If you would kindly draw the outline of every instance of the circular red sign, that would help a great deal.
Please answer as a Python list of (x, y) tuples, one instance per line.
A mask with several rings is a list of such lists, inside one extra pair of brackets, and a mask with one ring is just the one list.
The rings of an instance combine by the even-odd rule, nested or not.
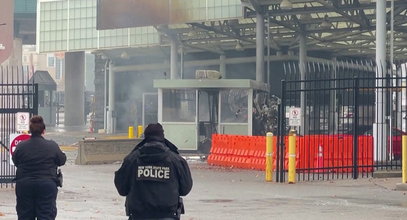
[(11, 141), (10, 150), (11, 155), (13, 155), (14, 152), (17, 145), (22, 141), (30, 139), (31, 136), (27, 134), (20, 134)]

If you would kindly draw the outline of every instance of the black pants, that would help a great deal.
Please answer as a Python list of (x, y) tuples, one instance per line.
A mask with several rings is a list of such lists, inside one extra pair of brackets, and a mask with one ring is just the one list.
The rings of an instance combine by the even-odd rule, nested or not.
[(141, 219), (129, 217), (129, 220), (178, 220), (174, 218), (139, 218)]
[(57, 194), (58, 190), (55, 182), (51, 180), (38, 180), (34, 181), (21, 181), (16, 183), (16, 189), (17, 204), (16, 209), (18, 217), (18, 220), (35, 220), (36, 218), (39, 220), (55, 220), (57, 213), (56, 202)]

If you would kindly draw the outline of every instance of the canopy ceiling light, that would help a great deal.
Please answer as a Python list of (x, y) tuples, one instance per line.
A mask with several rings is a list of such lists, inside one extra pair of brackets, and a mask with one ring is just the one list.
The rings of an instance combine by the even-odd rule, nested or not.
[(280, 4), (280, 8), (283, 9), (292, 9), (292, 2), (291, 4), (290, 0), (282, 0)]
[(120, 55), (121, 58), (124, 59), (129, 59), (130, 58), (127, 52), (125, 51), (123, 51)]
[(244, 48), (240, 41), (237, 41), (237, 43), (235, 47), (235, 50), (239, 51), (243, 51), (244, 49)]
[(193, 30), (189, 32), (188, 32), (187, 36), (190, 37), (191, 37), (191, 38), (196, 36), (196, 32)]
[(320, 27), (326, 29), (327, 29), (331, 28), (332, 24), (328, 19), (328, 15), (325, 15), (324, 18), (323, 22), (321, 22)]

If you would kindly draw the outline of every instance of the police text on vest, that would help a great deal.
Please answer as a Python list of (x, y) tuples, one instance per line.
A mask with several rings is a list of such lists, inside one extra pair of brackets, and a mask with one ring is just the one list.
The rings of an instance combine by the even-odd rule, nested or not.
[(169, 167), (159, 166), (138, 166), (137, 173), (137, 178), (143, 180), (158, 180), (158, 181), (162, 180), (166, 180), (170, 179), (170, 169)]

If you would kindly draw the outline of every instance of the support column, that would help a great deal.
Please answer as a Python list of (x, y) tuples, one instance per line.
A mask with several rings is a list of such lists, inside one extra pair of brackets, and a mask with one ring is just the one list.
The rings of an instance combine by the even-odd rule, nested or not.
[[(267, 73), (266, 82), (269, 87), (269, 94), (271, 91), (271, 86), (270, 79), (271, 75), (270, 68), (270, 57), (271, 49), (270, 45), (271, 43), (270, 22), (270, 17), (271, 16), (267, 15), (267, 70), (266, 75)], [(281, 54), (281, 51), (280, 52)], [(277, 53), (278, 55), (278, 52)]]
[(220, 57), (220, 62), (219, 71), (223, 80), (224, 79), (226, 78), (226, 56), (223, 54), (221, 54)]
[(256, 81), (260, 82), (264, 82), (264, 39), (265, 41), (264, 32), (264, 15), (257, 13), (256, 20)]
[(85, 122), (84, 117), (84, 98), (85, 62), (85, 52), (69, 52), (65, 54), (65, 84), (64, 107), (64, 126), (83, 126)]
[(115, 133), (116, 123), (115, 103), (115, 78), (114, 65), (111, 61), (109, 64), (109, 72), (108, 91), (108, 102), (107, 121), (107, 133), (109, 134), (113, 134)]
[[(304, 34), (302, 34), (304, 33), (300, 34), (299, 43), (299, 64), (300, 76), (300, 80), (303, 81), (306, 79), (306, 58), (307, 54), (306, 47), (306, 38)], [(305, 83), (301, 81), (301, 89), (302, 91), (300, 97), (301, 118), (301, 126), (299, 130), (301, 135), (305, 135), (306, 133), (306, 125), (307, 123), (305, 122), (306, 118), (305, 116), (306, 114), (306, 95), (304, 91), (305, 89)]]
[(337, 60), (335, 57), (332, 61), (332, 65), (331, 78), (332, 79), (330, 84), (332, 89), (334, 89), (330, 91), (330, 98), (329, 103), (330, 101), (329, 112), (330, 112), (329, 119), (329, 131), (331, 131), (335, 134), (339, 133), (338, 132), (338, 121), (337, 102), (336, 97), (337, 92), (336, 87), (337, 89)]
[[(386, 98), (385, 89), (376, 89), (376, 102), (375, 119), (375, 123), (373, 127), (374, 143), (374, 161), (384, 161), (387, 159), (386, 150), (386, 137), (387, 133), (385, 103), (386, 105)], [(386, 36), (387, 32), (386, 27), (386, 0), (377, 0), (376, 3), (376, 77), (386, 77), (387, 68), (386, 61)], [(376, 80), (376, 84), (377, 88), (380, 88), (385, 85), (385, 80), (378, 79), (380, 80)]]
[(180, 48), (180, 79), (183, 79), (185, 77), (184, 74), (184, 48), (182, 45)]
[[(403, 130), (402, 127), (403, 118), (402, 117), (402, 105), (403, 101), (402, 96), (403, 92), (401, 91), (397, 91), (399, 92), (396, 92), (395, 104), (396, 108), (396, 123), (398, 124), (394, 125), (398, 128)], [(402, 71), (402, 67), (401, 65), (397, 65), (396, 70), (396, 77), (398, 78), (396, 81), (397, 84), (396, 84), (398, 88), (401, 88), (402, 84), (402, 79), (401, 79), (403, 76)]]
[(176, 37), (171, 37), (171, 49), (170, 66), (170, 79), (179, 79), (178, 64), (178, 44), (176, 39), (174, 38)]

